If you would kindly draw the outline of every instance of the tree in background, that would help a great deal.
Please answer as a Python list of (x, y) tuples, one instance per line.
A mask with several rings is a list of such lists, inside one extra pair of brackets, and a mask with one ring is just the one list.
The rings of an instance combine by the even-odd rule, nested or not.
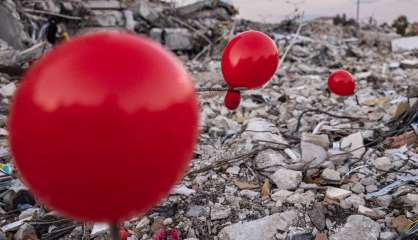
[(392, 27), (396, 28), (396, 32), (401, 35), (404, 36), (406, 33), (406, 29), (408, 28), (409, 24), (408, 18), (406, 16), (402, 15), (403, 16), (400, 16), (393, 22)]

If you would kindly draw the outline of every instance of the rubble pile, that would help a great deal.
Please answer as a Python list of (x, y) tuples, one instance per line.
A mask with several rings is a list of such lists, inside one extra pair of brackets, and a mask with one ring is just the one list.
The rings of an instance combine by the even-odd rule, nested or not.
[[(0, 2), (0, 13), (6, 9), (9, 15), (0, 14), (0, 18), (7, 18), (14, 30), (7, 23), (0, 26), (0, 168), (0, 239), (55, 239), (109, 239), (108, 226), (100, 224), (85, 224), (66, 219), (47, 209), (35, 201), (28, 190), (18, 179), (18, 174), (11, 163), (6, 124), (9, 104), (24, 68), (51, 46), (36, 38), (43, 26), (38, 23), (47, 21), (51, 14), (62, 15), (60, 24), (72, 36), (99, 27), (118, 27), (153, 37), (163, 43), (182, 57), (193, 76), (197, 89), (225, 87), (221, 74), (219, 55), (216, 51), (217, 40), (250, 28), (263, 31), (273, 37), (283, 52), (288, 46), (292, 47), (273, 80), (261, 89), (242, 92), (242, 104), (236, 111), (228, 111), (223, 105), (223, 92), (199, 92), (201, 108), (201, 135), (190, 167), (182, 180), (163, 201), (147, 213), (124, 222), (123, 227), (128, 233), (130, 240), (140, 239), (147, 240), (165, 230), (177, 230), (182, 239), (235, 239), (344, 240), (349, 239), (366, 240), (417, 239), (418, 191), (416, 186), (418, 179), (418, 66), (417, 41), (412, 38), (403, 39), (389, 26), (364, 25), (358, 30), (355, 24), (334, 25), (332, 19), (321, 19), (305, 23), (299, 35), (294, 34), (300, 22), (291, 20), (269, 25), (233, 19), (237, 9), (222, 1), (200, 1), (179, 8), (157, 1), (16, 1)], [(354, 74), (357, 84), (356, 96), (338, 97), (327, 92), (326, 78), (332, 71), (339, 68), (347, 69)], [(206, 46), (211, 46), (213, 57), (206, 57), (207, 52), (195, 58)]]

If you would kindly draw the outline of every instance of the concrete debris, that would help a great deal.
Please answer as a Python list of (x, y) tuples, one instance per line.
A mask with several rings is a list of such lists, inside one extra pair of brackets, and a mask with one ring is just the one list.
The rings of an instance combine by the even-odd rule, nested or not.
[(317, 145), (307, 142), (303, 142), (301, 143), (302, 161), (306, 167), (319, 167), (327, 158), (327, 153), (325, 149), (321, 146)]
[(391, 43), (392, 45), (392, 51), (397, 52), (409, 51), (418, 49), (418, 37), (405, 37), (407, 38), (403, 38), (393, 39)]
[(365, 151), (364, 145), (363, 138), (362, 134), (360, 132), (348, 136), (342, 139), (341, 143), (341, 147), (343, 150), (350, 151), (353, 156), (353, 157), (360, 158)]
[(243, 223), (241, 222), (227, 227), (221, 230), (219, 235), (219, 239), (224, 240), (241, 240), (252, 239), (256, 240), (267, 239), (272, 239), (277, 231), (287, 231), (289, 227), (296, 223), (297, 218), (297, 212), (293, 211), (286, 211), (288, 212), (278, 213), (253, 221)]
[(228, 218), (231, 213), (231, 209), (228, 207), (226, 207), (218, 205), (211, 208), (211, 212), (210, 214), (211, 220), (218, 220)]
[(282, 168), (280, 169), (279, 169), (272, 175), (270, 177), (274, 184), (276, 184), (277, 188), (280, 190), (292, 190), (297, 189), (299, 185), (302, 181), (302, 172), (298, 171), (290, 170)]
[(333, 181), (337, 181), (335, 182), (341, 181), (341, 178), (340, 173), (332, 169), (326, 168), (328, 169), (326, 169), (321, 173), (321, 177), (326, 180)]
[(326, 191), (326, 197), (332, 199), (341, 200), (351, 195), (351, 192), (347, 190), (343, 189), (341, 189), (333, 187), (328, 187)]
[(354, 239), (359, 240), (377, 240), (379, 236), (380, 232), (380, 228), (379, 224), (367, 217), (359, 215), (353, 215), (348, 218), (346, 224), (339, 230), (338, 230), (336, 234), (330, 236), (330, 240), (350, 240)]
[(378, 158), (374, 161), (374, 165), (376, 169), (383, 171), (389, 171), (392, 167), (392, 162), (390, 158), (386, 157), (381, 157), (383, 158)]
[(344, 208), (350, 208), (359, 209), (359, 207), (365, 205), (366, 203), (364, 199), (358, 195), (352, 194), (354, 195), (352, 195), (341, 201), (341, 206)]

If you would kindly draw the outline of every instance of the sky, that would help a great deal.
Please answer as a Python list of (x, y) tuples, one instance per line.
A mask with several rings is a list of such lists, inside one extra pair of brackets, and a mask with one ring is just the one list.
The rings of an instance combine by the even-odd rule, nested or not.
[[(278, 22), (291, 15), (296, 8), (304, 12), (306, 18), (311, 19), (324, 16), (334, 16), (337, 14), (345, 13), (351, 17), (356, 17), (356, 4), (357, 0), (227, 0), (239, 8), (240, 12), (240, 17), (263, 22)], [(397, 17), (402, 14), (407, 15), (410, 20), (414, 21), (418, 21), (418, 0), (360, 0), (361, 4), (360, 11), (360, 19), (365, 20), (372, 16), (379, 22), (391, 22)], [(180, 4), (194, 2), (194, 0), (174, 0)]]

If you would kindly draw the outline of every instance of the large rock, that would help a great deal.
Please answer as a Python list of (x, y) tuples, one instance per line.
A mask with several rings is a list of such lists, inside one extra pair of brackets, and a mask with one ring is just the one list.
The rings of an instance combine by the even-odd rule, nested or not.
[(21, 49), (24, 48), (24, 40), (28, 38), (28, 37), (24, 31), (24, 28), (20, 20), (20, 18), (16, 11), (16, 7), (12, 1), (0, 1), (0, 39), (4, 40), (11, 46), (17, 49)]
[(270, 178), (276, 185), (280, 190), (292, 190), (297, 189), (299, 185), (302, 181), (302, 172), (298, 171), (291, 170), (280, 168), (282, 169), (278, 169)]
[(346, 224), (333, 235), (330, 236), (330, 240), (377, 240), (379, 236), (380, 232), (380, 225), (368, 217), (359, 215), (351, 215), (347, 220)]
[(242, 222), (231, 225), (221, 230), (219, 234), (219, 240), (260, 240), (273, 239), (273, 237), (277, 231), (286, 231), (296, 222), (297, 218), (297, 211), (286, 211), (288, 212), (279, 213), (259, 219), (254, 221), (243, 223)]

